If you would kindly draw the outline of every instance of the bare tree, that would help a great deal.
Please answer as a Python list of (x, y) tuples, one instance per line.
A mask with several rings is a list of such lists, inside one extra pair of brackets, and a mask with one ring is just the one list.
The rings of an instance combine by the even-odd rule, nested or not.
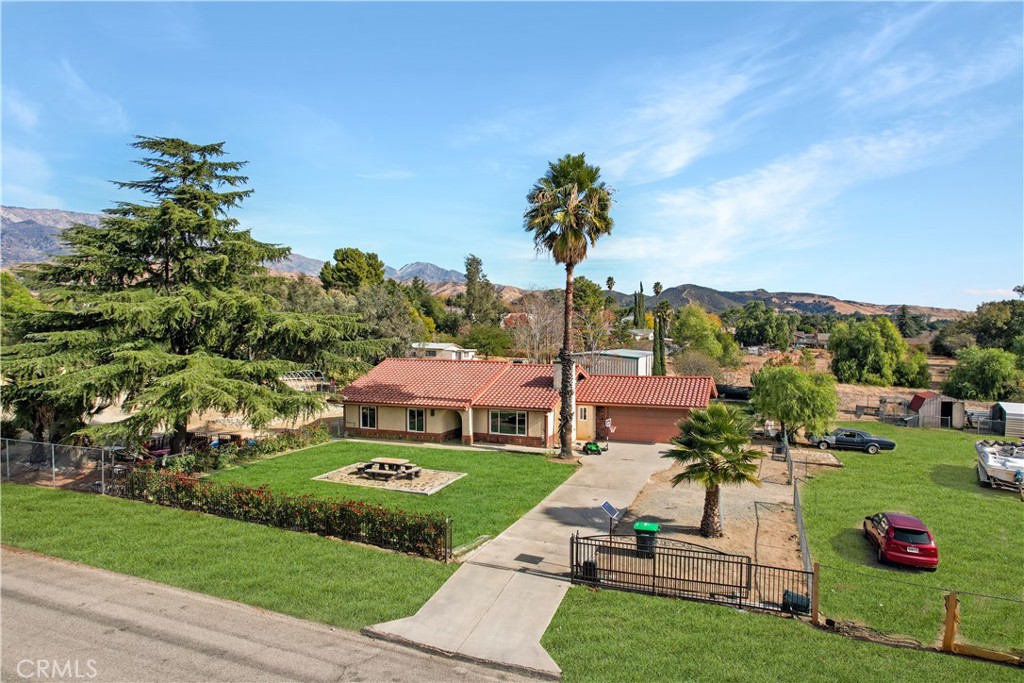
[(563, 331), (562, 298), (564, 294), (558, 291), (530, 291), (512, 306), (514, 312), (506, 318), (506, 326), (512, 334), (518, 352), (535, 362), (551, 363), (558, 351), (560, 339)]

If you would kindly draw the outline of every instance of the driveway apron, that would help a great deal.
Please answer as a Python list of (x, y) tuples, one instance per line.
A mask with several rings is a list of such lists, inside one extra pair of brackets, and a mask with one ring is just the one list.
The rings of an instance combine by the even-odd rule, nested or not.
[(460, 568), (414, 616), (365, 628), (367, 634), (469, 659), (478, 660), (549, 677), (559, 677), (561, 670), (541, 645), (540, 640), (569, 586), (569, 537), (578, 531), (584, 535), (608, 532), (608, 517), (600, 506), (606, 501), (622, 511), (630, 505), (653, 474), (668, 468), (672, 461), (660, 457), (666, 446), (616, 443), (604, 455), (583, 457), (581, 468), (522, 518), (471, 555)]

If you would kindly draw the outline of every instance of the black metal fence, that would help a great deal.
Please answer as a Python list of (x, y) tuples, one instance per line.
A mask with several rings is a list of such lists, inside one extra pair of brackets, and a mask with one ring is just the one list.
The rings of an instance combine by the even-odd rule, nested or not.
[(670, 539), (623, 535), (581, 537), (578, 533), (570, 538), (571, 581), (578, 584), (724, 604), (742, 608), (796, 612), (809, 611), (812, 572), (755, 564), (748, 556), (725, 554)]

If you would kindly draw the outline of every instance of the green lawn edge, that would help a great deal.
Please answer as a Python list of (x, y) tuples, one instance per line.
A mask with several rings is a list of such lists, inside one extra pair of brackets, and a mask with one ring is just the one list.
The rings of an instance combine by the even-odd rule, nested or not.
[(302, 533), (98, 495), (6, 483), (0, 484), (1, 542), (6, 545), (81, 563), (352, 630), (414, 614), (456, 570), (455, 566)]
[(756, 683), (799, 681), (803, 683), (896, 683), (934, 680), (987, 682), (1022, 681), (1020, 669), (933, 652), (896, 648), (851, 639), (819, 630), (797, 620), (681, 600), (575, 586), (570, 588), (541, 642), (560, 667), (567, 683), (649, 683), (653, 681), (714, 681)]

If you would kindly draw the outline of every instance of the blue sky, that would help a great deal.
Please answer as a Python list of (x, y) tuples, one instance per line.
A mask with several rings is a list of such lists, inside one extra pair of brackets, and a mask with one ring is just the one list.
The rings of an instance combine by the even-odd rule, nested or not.
[(344, 3), (2, 3), (3, 204), (95, 212), (132, 197), (106, 181), (138, 178), (132, 135), (178, 136), (199, 143), (225, 141), (231, 159), (246, 160), (254, 195), (236, 215), (259, 239), (290, 245), (296, 253), (324, 260), (341, 245), (377, 252), (392, 267), (422, 260), (461, 270), (466, 254), (476, 253), (491, 281), (519, 286), (561, 286), (562, 269), (536, 253), (522, 223), (526, 193), (552, 159), (582, 150), (616, 192), (614, 233), (598, 243), (578, 272), (602, 284), (610, 274), (621, 291), (689, 283), (730, 290), (810, 291), (860, 301), (972, 308), (983, 301), (1012, 296), (1012, 287), (1024, 281), (1023, 9), (1021, 3), (650, 3), (354, 4)]

